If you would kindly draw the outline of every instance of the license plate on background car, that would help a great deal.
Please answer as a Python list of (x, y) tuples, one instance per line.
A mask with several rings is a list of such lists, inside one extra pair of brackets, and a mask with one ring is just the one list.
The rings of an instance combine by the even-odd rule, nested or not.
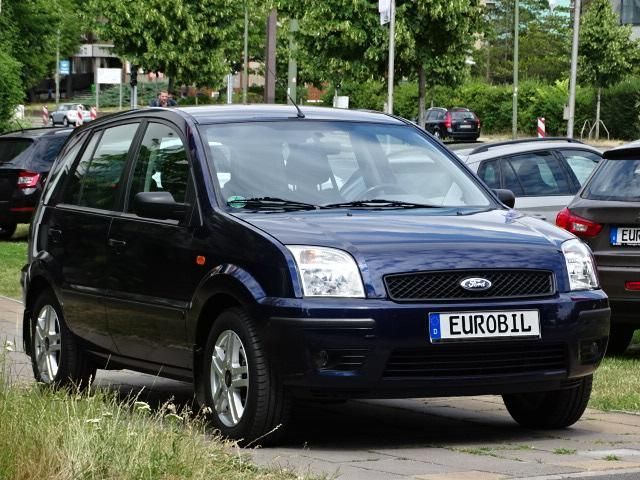
[(622, 245), (640, 245), (640, 227), (612, 227), (610, 233), (610, 237), (611, 245), (617, 246)]
[(467, 124), (464, 124), (460, 125), (460, 129), (461, 128), (467, 129), (472, 128), (472, 125)]
[(429, 313), (429, 334), (431, 342), (436, 342), (460, 340), (487, 339), (509, 337), (540, 337), (540, 325), (539, 310), (522, 310), (520, 311), (497, 311)]

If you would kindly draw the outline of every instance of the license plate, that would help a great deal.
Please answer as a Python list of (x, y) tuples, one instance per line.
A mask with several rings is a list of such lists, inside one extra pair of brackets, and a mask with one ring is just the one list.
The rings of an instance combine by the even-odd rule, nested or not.
[(611, 245), (617, 246), (624, 245), (640, 245), (640, 228), (636, 227), (615, 227), (611, 228), (610, 237)]
[(463, 124), (459, 126), (460, 128), (469, 129), (473, 127), (472, 125), (467, 124)]
[(429, 313), (429, 335), (432, 343), (449, 341), (520, 337), (540, 338), (540, 325), (539, 310), (523, 310), (521, 311), (497, 311)]

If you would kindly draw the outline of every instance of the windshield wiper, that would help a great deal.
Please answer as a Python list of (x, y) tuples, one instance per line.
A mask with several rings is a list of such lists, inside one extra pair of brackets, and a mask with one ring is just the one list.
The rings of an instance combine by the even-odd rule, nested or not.
[(254, 210), (280, 211), (303, 210), (314, 210), (319, 208), (317, 205), (280, 198), (274, 197), (255, 197), (246, 199), (241, 197), (227, 201), (227, 205), (233, 208), (242, 208)]
[(359, 200), (348, 202), (344, 202), (328, 204), (324, 204), (319, 207), (324, 208), (351, 208), (374, 209), (401, 209), (424, 208), (441, 208), (437, 205), (425, 204), (411, 202), (380, 199), (371, 199), (369, 200)]

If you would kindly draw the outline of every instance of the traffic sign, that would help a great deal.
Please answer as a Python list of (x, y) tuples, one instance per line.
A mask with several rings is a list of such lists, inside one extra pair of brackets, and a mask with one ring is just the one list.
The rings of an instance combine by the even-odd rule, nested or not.
[(59, 65), (59, 71), (60, 75), (69, 75), (70, 73), (70, 61), (68, 60), (60, 60)]

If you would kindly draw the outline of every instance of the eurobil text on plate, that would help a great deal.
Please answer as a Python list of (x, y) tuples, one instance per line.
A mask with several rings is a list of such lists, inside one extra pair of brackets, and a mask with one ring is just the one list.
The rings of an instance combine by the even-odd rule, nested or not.
[(446, 341), (519, 337), (540, 338), (540, 316), (538, 310), (509, 311), (458, 312), (434, 313), (429, 313), (429, 334), (431, 342), (434, 343)]

